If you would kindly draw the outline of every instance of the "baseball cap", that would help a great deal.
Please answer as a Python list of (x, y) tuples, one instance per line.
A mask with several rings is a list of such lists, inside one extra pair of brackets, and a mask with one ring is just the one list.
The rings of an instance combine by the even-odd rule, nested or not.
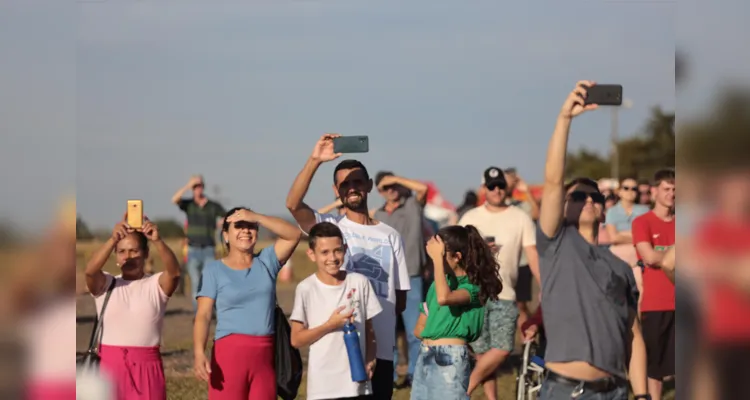
[(502, 169), (493, 166), (485, 170), (483, 176), (482, 180), (482, 184), (486, 186), (499, 186), (503, 188), (507, 187), (507, 183)]

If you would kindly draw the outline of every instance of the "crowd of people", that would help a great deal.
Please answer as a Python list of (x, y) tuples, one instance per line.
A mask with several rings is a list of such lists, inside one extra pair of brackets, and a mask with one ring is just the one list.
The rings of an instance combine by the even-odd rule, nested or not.
[[(518, 330), (530, 341), (544, 325), (546, 370), (541, 399), (627, 399), (631, 390), (636, 399), (660, 399), (663, 381), (674, 377), (674, 219), (675, 170), (660, 170), (648, 185), (630, 178), (606, 187), (588, 178), (563, 180), (571, 122), (581, 114), (598, 108), (585, 102), (587, 88), (596, 83), (584, 81), (577, 83), (560, 110), (548, 148), (541, 202), (535, 198), (516, 170), (489, 166), (483, 173), (479, 193), (468, 193), (464, 204), (441, 221), (428, 223), (425, 208), (443, 201), (428, 184), (384, 170), (373, 177), (362, 163), (351, 159), (338, 162), (331, 177), (335, 203), (317, 210), (304, 202), (306, 194), (319, 166), (343, 156), (333, 151), (334, 133), (321, 136), (287, 193), (286, 206), (297, 224), (241, 207), (228, 210), (205, 196), (203, 178), (195, 177), (171, 199), (187, 216), (187, 265), (195, 314), (193, 331), (195, 376), (207, 382), (208, 399), (276, 399), (276, 373), (274, 363), (274, 317), (278, 276), (304, 236), (308, 243), (307, 255), (318, 270), (297, 285), (290, 320), (292, 347), (308, 347), (307, 399), (390, 399), (396, 388), (411, 387), (411, 399), (467, 399), (481, 385), (488, 400), (497, 399), (496, 375), (515, 348)], [(113, 380), (118, 399), (166, 399), (166, 387), (159, 346), (166, 305), (181, 279), (179, 262), (147, 217), (142, 228), (131, 228), (123, 219), (86, 267), (86, 283), (102, 319), (101, 366)], [(353, 382), (342, 327), (350, 321), (357, 328), (368, 381)], [(395, 368), (399, 356), (396, 345), (398, 319), (402, 320), (406, 336), (408, 364), (406, 377), (399, 381)], [(145, 273), (151, 243), (166, 267), (160, 273)], [(260, 226), (272, 232), (276, 238), (271, 246), (256, 250)], [(122, 273), (116, 277), (101, 271), (113, 251)], [(541, 306), (531, 315), (533, 281), (540, 287)], [(381, 206), (370, 208), (373, 189), (385, 199)], [(227, 249), (225, 257), (215, 260), (216, 238)], [(209, 326), (216, 317), (216, 331), (209, 339)], [(521, 202), (511, 197), (514, 192), (523, 194)], [(212, 350), (207, 354), (208, 339), (214, 340)], [(193, 198), (182, 198), (191, 189)]]

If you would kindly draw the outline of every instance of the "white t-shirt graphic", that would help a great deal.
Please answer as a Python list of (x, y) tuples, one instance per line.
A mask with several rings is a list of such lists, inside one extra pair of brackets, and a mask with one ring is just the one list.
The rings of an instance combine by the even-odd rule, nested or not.
[[(323, 324), (329, 319), (334, 310), (341, 306), (347, 307), (344, 312), (354, 309), (354, 323), (360, 335), (360, 349), (366, 361), (366, 346), (365, 321), (372, 319), (382, 311), (380, 304), (367, 278), (357, 273), (348, 273), (344, 282), (335, 286), (324, 284), (314, 274), (299, 283), (295, 291), (295, 300), (290, 320), (300, 322), (308, 328), (314, 328)], [(372, 394), (371, 383), (352, 382), (347, 353), (342, 329), (324, 336), (310, 346), (308, 359), (307, 396), (309, 400), (353, 397)]]
[(341, 230), (347, 245), (347, 251), (343, 269), (364, 275), (370, 282), (383, 310), (373, 321), (377, 340), (377, 359), (392, 361), (396, 340), (396, 291), (410, 291), (410, 284), (403, 247), (403, 240), (397, 231), (384, 223), (380, 222), (376, 225), (363, 225), (350, 221), (346, 216), (329, 214), (320, 214), (316, 212), (316, 222), (330, 222), (336, 224)]

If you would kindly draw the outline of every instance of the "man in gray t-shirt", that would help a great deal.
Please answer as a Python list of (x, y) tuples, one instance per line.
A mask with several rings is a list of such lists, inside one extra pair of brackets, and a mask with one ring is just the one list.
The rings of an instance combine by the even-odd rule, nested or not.
[(631, 267), (610, 252), (597, 246), (598, 226), (603, 215), (604, 197), (599, 191), (597, 183), (589, 179), (578, 179), (564, 186), (563, 182), (570, 124), (574, 117), (598, 106), (584, 103), (588, 89), (594, 82), (583, 81), (578, 83), (566, 100), (560, 112), (549, 146), (545, 168), (545, 180), (537, 236), (537, 247), (540, 257), (543, 323), (547, 339), (545, 358), (546, 374), (541, 393), (544, 400), (571, 399), (627, 400), (628, 396), (627, 378), (629, 378), (636, 399), (648, 399), (646, 369), (646, 353), (637, 313), (637, 289)]
[[(383, 206), (371, 212), (372, 217), (394, 228), (401, 236), (403, 240), (406, 265), (410, 278), (411, 289), (407, 294), (405, 311), (401, 314), (404, 325), (409, 358), (407, 377), (398, 387), (405, 387), (410, 385), (420, 348), (420, 340), (414, 336), (413, 332), (419, 317), (419, 307), (423, 300), (423, 274), (427, 258), (425, 250), (425, 244), (423, 208), (425, 203), (427, 191), (427, 184), (395, 175), (391, 172), (380, 172), (376, 175), (375, 182), (379, 192), (386, 201)], [(398, 365), (398, 350), (394, 354), (394, 365)], [(394, 383), (397, 377), (394, 371)]]

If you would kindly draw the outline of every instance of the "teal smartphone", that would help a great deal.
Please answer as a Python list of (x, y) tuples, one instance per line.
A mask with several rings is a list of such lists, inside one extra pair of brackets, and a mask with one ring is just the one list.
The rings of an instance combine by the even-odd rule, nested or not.
[(365, 153), (369, 152), (369, 140), (368, 136), (341, 136), (333, 139), (334, 147), (334, 153)]

